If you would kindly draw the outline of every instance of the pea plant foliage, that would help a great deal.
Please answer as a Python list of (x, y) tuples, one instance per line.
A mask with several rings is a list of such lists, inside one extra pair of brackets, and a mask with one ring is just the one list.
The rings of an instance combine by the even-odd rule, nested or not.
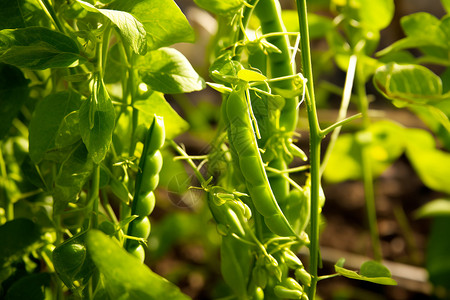
[[(385, 285), (398, 284), (383, 264), (376, 223), (373, 181), (404, 152), (426, 187), (450, 195), (444, 161), (449, 161), (449, 153), (436, 147), (434, 135), (448, 148), (450, 128), (448, 70), (440, 77), (421, 64), (434, 63), (448, 68), (450, 23), (448, 16), (439, 19), (424, 13), (407, 16), (400, 21), (406, 37), (375, 53), (381, 33), (391, 22), (395, 11), (393, 0), (330, 1), (335, 20), (309, 13), (305, 0), (291, 1), (296, 10), (281, 9), (279, 0), (193, 0), (198, 7), (215, 17), (217, 30), (206, 50), (208, 64), (207, 83), (174, 44), (194, 42), (196, 34), (174, 0), (0, 0), (0, 273), (0, 299), (191, 299), (183, 289), (147, 267), (158, 249), (170, 248), (180, 236), (190, 230), (204, 233), (205, 249), (212, 249), (211, 264), (222, 283), (208, 296), (225, 299), (318, 299), (320, 281), (338, 276)], [(336, 262), (333, 274), (320, 274), (321, 260), (319, 241), (322, 209), (326, 203), (321, 177), (328, 183), (363, 180), (374, 259), (367, 259), (357, 271), (344, 268), (345, 258)], [(311, 40), (324, 38), (336, 66), (347, 74), (338, 119), (326, 125), (318, 119), (312, 64), (316, 61), (310, 49)], [(205, 155), (194, 156), (174, 139), (208, 119), (185, 102), (184, 94), (208, 88), (220, 96), (220, 107), (214, 107), (214, 124), (203, 127), (211, 146)], [(194, 174), (205, 210), (181, 217), (161, 199), (178, 172)], [(431, 130), (406, 128), (389, 120), (372, 121), (366, 87), (369, 82), (396, 107), (413, 110)], [(449, 216), (448, 200), (446, 195), (420, 208), (418, 217)], [(449, 269), (441, 269), (437, 259), (430, 258), (428, 267), (434, 284), (446, 286)], [(442, 231), (434, 229), (431, 251), (441, 258), (448, 244), (439, 241)], [(350, 99), (356, 100), (359, 112), (347, 117)], [(354, 132), (339, 133), (343, 125), (358, 123)], [(183, 119), (166, 99), (174, 100), (184, 112)], [(425, 55), (414, 58), (407, 50), (417, 48)], [(308, 252), (308, 260), (303, 263), (298, 253)], [(190, 188), (177, 183), (181, 195)], [(324, 152), (321, 147), (325, 137), (330, 139)], [(298, 134), (302, 126), (308, 136)], [(304, 123), (298, 115), (307, 116)]]

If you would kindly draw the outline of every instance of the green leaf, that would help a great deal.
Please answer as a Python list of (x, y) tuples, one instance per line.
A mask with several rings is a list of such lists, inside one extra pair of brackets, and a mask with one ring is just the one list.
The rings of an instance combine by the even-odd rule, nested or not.
[(31, 274), (21, 278), (12, 284), (12, 285), (8, 290), (6, 294), (5, 300), (25, 299), (30, 300), (40, 300), (45, 299), (44, 288), (50, 286), (51, 277), (49, 273), (39, 273), (35, 274)]
[(146, 100), (142, 100), (136, 101), (132, 106), (141, 112), (139, 122), (144, 124), (148, 127), (151, 123), (155, 114), (164, 118), (166, 139), (172, 139), (184, 132), (189, 128), (189, 124), (183, 119), (177, 113), (164, 98), (164, 95), (158, 92), (152, 92)]
[(131, 300), (150, 299), (164, 299), (182, 300), (190, 298), (185, 295), (174, 285), (150, 270), (147, 266), (142, 264), (138, 259), (128, 253), (113, 240), (98, 230), (92, 230), (88, 232), (86, 240), (88, 253), (90, 254), (93, 261), (101, 273), (104, 286), (112, 299), (127, 299)]
[(45, 152), (55, 147), (55, 141), (60, 126), (66, 116), (80, 107), (81, 103), (81, 95), (72, 90), (51, 94), (38, 103), (30, 123), (29, 130), (29, 150), (31, 159), (36, 163), (40, 162), (44, 156)]
[(429, 235), (426, 256), (426, 266), (429, 276), (429, 281), (437, 288), (445, 288), (450, 290), (450, 261), (448, 258), (448, 253), (450, 253), (450, 241), (447, 237), (450, 230), (450, 217), (446, 216), (447, 217), (436, 217), (433, 221)]
[(195, 38), (194, 32), (186, 18), (173, 0), (115, 0), (107, 8), (116, 10), (129, 12), (139, 20), (144, 26), (147, 33), (148, 48), (151, 50), (181, 42), (193, 42)]
[(401, 20), (401, 25), (406, 35), (406, 37), (397, 41), (388, 47), (377, 53), (380, 56), (390, 52), (410, 48), (420, 48), (426, 46), (433, 46), (445, 49), (449, 48), (446, 42), (448, 38), (441, 27), (441, 21), (431, 14), (424, 12), (419, 12), (403, 17)]
[(77, 0), (83, 7), (89, 11), (102, 14), (107, 17), (110, 21), (116, 25), (127, 43), (132, 47), (133, 51), (140, 55), (144, 55), (147, 51), (147, 47), (146, 32), (143, 24), (134, 18), (131, 14), (126, 12), (108, 9), (98, 9), (89, 3), (79, 0)]
[(12, 66), (0, 63), (0, 78), (2, 78), (0, 82), (0, 119), (2, 120), (0, 123), (0, 139), (3, 139), (10, 129), (13, 120), (18, 114), (22, 105), (28, 97), (29, 92), (28, 85), (28, 81), (20, 70)]
[(405, 138), (407, 149), (406, 154), (416, 172), (426, 186), (434, 190), (444, 192), (450, 195), (450, 186), (448, 183), (448, 178), (450, 178), (450, 170), (448, 167), (450, 164), (450, 153), (439, 150), (435, 148), (435, 144), (434, 137), (427, 131), (420, 129), (407, 129)]
[(448, 13), (450, 13), (450, 0), (441, 0), (441, 2), (443, 6), (447, 12)]
[(229, 15), (237, 12), (244, 4), (244, 0), (229, 0), (225, 1), (221, 0), (194, 0), (195, 3), (200, 7), (212, 13), (220, 15)]
[(162, 48), (149, 52), (145, 57), (141, 57), (136, 64), (135, 67), (144, 82), (153, 90), (167, 94), (186, 93), (202, 90), (205, 86), (205, 82), (196, 72), (192, 67), (187, 59), (178, 51), (172, 48)]
[(252, 70), (246, 69), (243, 69), (239, 70), (237, 75), (239, 79), (249, 82), (254, 81), (263, 81), (267, 80), (267, 77), (260, 73)]
[(220, 255), (221, 269), (222, 275), (225, 281), (239, 298), (247, 299), (247, 286), (251, 270), (252, 258), (249, 245), (238, 240), (231, 235), (222, 237), (222, 241)]
[(356, 180), (362, 178), (361, 161), (361, 143), (367, 142), (370, 144), (368, 149), (372, 162), (372, 171), (374, 176), (379, 176), (403, 153), (405, 148), (404, 133), (404, 128), (395, 123), (388, 121), (380, 121), (370, 125), (368, 132), (362, 132), (355, 134), (343, 134), (338, 137), (324, 173), (324, 178), (330, 182), (341, 182), (347, 180)]
[(340, 260), (340, 265), (336, 264), (335, 267), (335, 271), (339, 274), (345, 277), (358, 280), (366, 281), (379, 284), (388, 285), (397, 285), (397, 282), (391, 278), (391, 275), (389, 271), (386, 267), (379, 263), (374, 261), (367, 261), (361, 265), (360, 274), (354, 271), (349, 270), (342, 267), (343, 262)]
[(0, 244), (2, 245), (0, 248), (0, 266), (4, 266), (19, 258), (23, 255), (37, 248), (40, 243), (41, 234), (39, 226), (30, 220), (22, 218), (18, 218), (7, 222), (0, 227)]
[(5, 29), (0, 31), (0, 61), (23, 68), (27, 68), (37, 70), (52, 68), (73, 67), (85, 62), (85, 59), (79, 55), (79, 50), (75, 41), (63, 34), (43, 27), (29, 27), (21, 29)]
[(81, 139), (80, 131), (79, 126), (79, 111), (77, 110), (66, 115), (62, 121), (60, 125), (56, 134), (55, 141), (55, 146), (59, 148), (66, 147), (75, 143)]
[(37, 25), (37, 19), (41, 18), (44, 13), (41, 9), (36, 6), (33, 2), (25, 0), (0, 0), (0, 30), (4, 29), (8, 29), (23, 28), (29, 26)]
[(393, 0), (379, 0), (375, 1), (371, 0), (358, 0), (360, 6), (358, 11), (362, 27), (375, 30), (380, 30), (386, 28), (390, 23), (394, 15), (394, 11), (395, 9)]
[(436, 199), (427, 203), (422, 206), (417, 210), (416, 210), (414, 214), (416, 218), (436, 217), (439, 216), (450, 216), (450, 200), (441, 198), (442, 199)]
[(96, 80), (93, 89), (92, 93), (90, 98), (82, 103), (79, 114), (79, 125), (82, 139), (89, 152), (89, 155), (96, 164), (99, 164), (105, 157), (111, 143), (115, 122), (115, 116), (114, 107), (103, 83), (102, 80)]
[(93, 169), (93, 162), (88, 156), (87, 150), (83, 143), (80, 142), (73, 150), (61, 166), (56, 180), (53, 194), (54, 202), (54, 214), (60, 214), (67, 206), (68, 202), (75, 202), (79, 193), (84, 185), (90, 177)]
[(398, 106), (405, 106), (409, 104), (423, 104), (435, 102), (445, 99), (447, 97), (442, 94), (442, 82), (440, 78), (427, 68), (419, 65), (399, 65), (395, 63), (390, 63), (377, 69), (373, 79), (374, 84), (378, 90), (387, 98), (394, 101), (394, 104)]

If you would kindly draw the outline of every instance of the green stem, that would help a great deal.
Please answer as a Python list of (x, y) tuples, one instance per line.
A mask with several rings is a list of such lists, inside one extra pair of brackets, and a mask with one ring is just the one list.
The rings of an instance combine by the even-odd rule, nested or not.
[[(356, 55), (352, 55), (349, 60), (349, 65), (347, 71), (343, 94), (341, 104), (338, 115), (337, 122), (339, 122), (345, 119), (350, 102), (355, 73), (356, 69), (357, 57)], [(323, 159), (320, 171), (322, 175), (324, 171), (330, 157), (333, 149), (341, 130), (341, 127), (336, 127), (331, 135), (327, 149)]]
[(56, 15), (55, 11), (54, 11), (53, 7), (48, 0), (39, 0), (39, 3), (46, 13), (51, 19), (59, 31), (64, 33), (65, 31), (64, 27), (63, 26), (60, 21)]
[(310, 137), (310, 157), (311, 173), (310, 177), (311, 183), (311, 191), (310, 234), (310, 261), (309, 272), (312, 277), (311, 285), (308, 291), (308, 295), (311, 300), (315, 299), (316, 288), (318, 277), (319, 253), (319, 203), (320, 177), (320, 161), (321, 131), (319, 125), (316, 108), (310, 49), (309, 40), (309, 33), (307, 19), (307, 11), (306, 0), (296, 0), (299, 19), (299, 24), (301, 39), (302, 64), (305, 78), (307, 79), (307, 92), (306, 103), (308, 118)]
[(89, 203), (92, 203), (92, 213), (90, 227), (92, 229), (94, 229), (98, 227), (98, 216), (99, 194), (100, 172), (100, 167), (98, 164), (94, 166), (94, 171), (93, 171), (91, 184), (90, 191), (90, 196)]
[[(377, 227), (377, 223), (375, 201), (371, 158), (370, 147), (370, 137), (367, 137), (368, 141), (363, 135), (363, 141), (361, 141), (361, 162), (364, 187), (364, 192), (366, 203), (366, 208), (373, 250), (374, 259), (381, 262), (382, 256), (381, 245), (379, 240), (379, 236)], [(357, 97), (358, 95), (359, 105), (363, 120), (363, 131), (359, 134), (370, 135), (367, 131), (370, 125), (370, 120), (368, 112), (369, 104), (367, 97), (364, 79), (364, 72), (362, 64), (358, 64), (357, 68), (356, 79)]]

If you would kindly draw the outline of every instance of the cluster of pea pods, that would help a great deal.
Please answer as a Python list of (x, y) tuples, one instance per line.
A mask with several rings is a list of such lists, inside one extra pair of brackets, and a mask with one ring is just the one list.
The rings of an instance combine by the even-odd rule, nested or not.
[[(227, 169), (215, 171), (214, 161), (210, 160), (210, 168), (221, 176), (208, 189), (208, 203), (219, 232), (223, 235), (221, 250), (222, 275), (239, 299), (308, 299), (307, 290), (311, 282), (311, 277), (296, 254), (300, 248), (309, 245), (308, 236), (305, 232), (309, 221), (309, 188), (307, 179), (303, 187), (289, 177), (291, 170), (290, 165), (296, 155), (306, 161), (306, 156), (295, 144), (298, 109), (298, 94), (301, 94), (302, 76), (297, 75), (292, 61), (289, 40), (283, 29), (278, 1), (270, 0), (249, 1), (231, 15), (220, 17), (215, 50), (210, 70), (211, 77), (215, 82), (212, 86), (222, 92), (221, 121), (221, 138), (222, 146), (214, 148), (226, 162)], [(251, 32), (246, 29), (248, 21), (254, 14), (260, 21), (260, 31), (254, 39), (249, 38)]]

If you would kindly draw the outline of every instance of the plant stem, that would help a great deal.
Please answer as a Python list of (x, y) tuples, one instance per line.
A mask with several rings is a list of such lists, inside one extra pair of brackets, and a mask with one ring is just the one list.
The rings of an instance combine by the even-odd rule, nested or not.
[(356, 82), (357, 94), (359, 102), (360, 110), (362, 114), (363, 122), (363, 131), (359, 133), (363, 135), (367, 134), (367, 139), (363, 136), (361, 143), (361, 161), (366, 207), (372, 244), (374, 259), (378, 261), (382, 260), (382, 254), (377, 225), (376, 211), (375, 202), (373, 180), (370, 150), (371, 137), (369, 135), (368, 129), (370, 125), (370, 119), (368, 113), (369, 102), (368, 101), (365, 87), (363, 66), (362, 64), (357, 64)]
[(94, 167), (93, 173), (92, 174), (92, 178), (90, 190), (90, 196), (89, 203), (92, 203), (92, 213), (90, 227), (92, 229), (94, 229), (98, 227), (98, 216), (99, 194), (100, 172), (100, 167), (97, 163)]
[(304, 76), (307, 80), (307, 92), (306, 103), (310, 136), (310, 158), (311, 172), (310, 177), (311, 183), (311, 187), (310, 238), (310, 261), (309, 272), (312, 278), (311, 285), (308, 291), (308, 296), (311, 300), (315, 299), (316, 287), (318, 279), (319, 251), (319, 203), (320, 177), (320, 160), (321, 132), (319, 125), (316, 108), (310, 49), (309, 40), (309, 33), (307, 19), (307, 11), (306, 0), (296, 0), (299, 19), (299, 24), (301, 39), (302, 64), (303, 68)]
[[(357, 60), (357, 55), (352, 55), (349, 60), (349, 65), (347, 71), (343, 94), (341, 104), (338, 115), (337, 122), (339, 122), (345, 119), (350, 101), (351, 97), (351, 93), (353, 85), (356, 68)], [(322, 175), (324, 171), (338, 137), (340, 133), (342, 127), (338, 127), (334, 129), (334, 130), (330, 138), (328, 146), (325, 155), (324, 155), (320, 171), (321, 175)]]
[(48, 0), (39, 0), (39, 2), (41, 6), (54, 23), (56, 27), (60, 32), (64, 33), (65, 31), (65, 30), (60, 21), (56, 15), (55, 11), (54, 11), (53, 7)]

